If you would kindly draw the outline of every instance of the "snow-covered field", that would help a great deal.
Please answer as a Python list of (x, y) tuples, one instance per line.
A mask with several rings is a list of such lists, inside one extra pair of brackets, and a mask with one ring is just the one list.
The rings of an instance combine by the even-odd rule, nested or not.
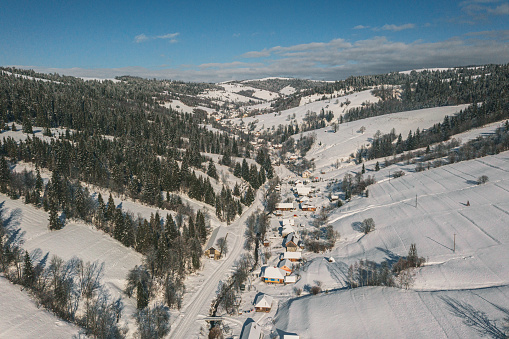
[[(125, 279), (129, 270), (142, 263), (142, 255), (124, 246), (106, 234), (89, 225), (78, 222), (68, 222), (62, 230), (52, 232), (48, 228), (48, 213), (29, 205), (25, 205), (21, 200), (12, 200), (4, 195), (0, 195), (0, 206), (6, 215), (13, 213), (13, 220), (25, 234), (23, 247), (33, 254), (35, 260), (49, 253), (49, 257), (55, 255), (65, 260), (77, 257), (86, 262), (95, 262), (104, 263), (104, 275), (102, 280), (105, 286), (113, 297), (122, 296), (122, 291), (125, 286)], [(136, 309), (135, 300), (131, 300), (123, 296), (124, 308), (124, 319), (130, 318)], [(9, 317), (18, 316), (23, 317), (25, 310), (21, 308), (18, 313), (14, 312)]]
[(498, 307), (506, 307), (509, 303), (509, 288), (505, 286), (500, 288), (476, 290), (421, 292), (381, 287), (369, 287), (350, 290), (341, 290), (315, 296), (306, 296), (292, 300), (281, 306), (275, 319), (275, 326), (282, 331), (299, 334), (301, 338), (431, 338), (464, 338), (496, 337), (488, 335), (498, 326), (500, 332), (501, 324), (493, 325), (485, 324), (479, 319), (471, 325), (464, 323), (470, 318), (476, 319), (484, 311), (489, 318), (500, 319), (508, 314)]
[[(397, 134), (401, 133), (404, 140), (411, 129), (414, 133), (417, 128), (423, 129), (431, 127), (436, 123), (441, 122), (446, 115), (452, 115), (467, 107), (469, 105), (460, 105), (456, 106), (448, 106), (408, 111), (364, 119), (338, 125), (336, 134), (331, 127), (327, 127), (313, 131), (309, 131), (303, 134), (316, 133), (316, 140), (310, 151), (305, 155), (309, 159), (315, 159), (315, 165), (319, 168), (334, 164), (336, 161), (349, 163), (349, 157), (352, 152), (355, 156), (356, 151), (363, 145), (367, 145), (371, 143), (373, 136), (378, 130), (383, 134), (389, 133), (394, 127)], [(360, 132), (361, 126), (365, 128), (364, 134)]]
[[(276, 99), (279, 95), (276, 93), (256, 88), (242, 84), (238, 83), (230, 83), (229, 82), (217, 84), (225, 89), (223, 90), (219, 90), (207, 91), (199, 95), (202, 97), (209, 98), (215, 100), (221, 101), (240, 102), (259, 101), (268, 101)], [(238, 93), (242, 91), (253, 91), (252, 97), (245, 96)]]
[(29, 338), (71, 338), (79, 332), (78, 328), (58, 318), (49, 312), (37, 306), (35, 302), (27, 295), (26, 291), (20, 291), (20, 285), (14, 285), (5, 278), (0, 275), (0, 338), (20, 339)]
[[(326, 111), (332, 111), (336, 119), (338, 117), (349, 109), (356, 107), (360, 107), (363, 102), (376, 102), (380, 99), (372, 95), (371, 90), (368, 90), (336, 98), (302, 103), (299, 107), (292, 108), (278, 113), (272, 113), (254, 116), (241, 119), (240, 118), (232, 119), (232, 123), (239, 124), (242, 120), (247, 124), (257, 121), (255, 130), (270, 129), (273, 127), (276, 128), (280, 125), (288, 125), (292, 122), (302, 123), (307, 111), (319, 114), (322, 109)], [(344, 105), (341, 108), (341, 104), (348, 100), (351, 102), (348, 106)]]
[[(333, 251), (324, 255), (336, 259), (334, 263), (326, 262), (323, 255), (306, 253), (309, 260), (296, 286), (301, 288), (321, 282), (323, 290), (337, 290), (317, 296), (304, 296), (280, 305), (274, 326), (280, 330), (298, 333), (302, 338), (333, 337), (335, 333), (347, 337), (366, 337), (477, 338), (480, 334), (475, 325), (465, 323), (467, 318), (483, 313), (494, 322), (490, 326), (501, 329), (503, 318), (509, 316), (509, 222), (509, 152), (440, 167), (417, 173), (409, 171), (402, 177), (389, 180), (385, 177), (388, 169), (395, 171), (399, 164), (374, 173), (380, 182), (369, 187), (369, 197), (355, 198), (331, 215), (329, 222), (342, 236)], [(374, 287), (347, 290), (346, 283), (348, 266), (356, 261), (368, 259), (379, 263), (385, 260), (393, 263), (407, 254), (411, 243), (416, 243), (419, 256), (426, 258), (426, 265), (416, 270), (414, 285), (408, 291), (394, 288)], [(366, 235), (359, 231), (359, 223), (370, 216), (376, 223), (376, 230)], [(490, 177), (487, 184), (477, 186), (476, 181), (481, 174)], [(292, 293), (287, 286), (274, 293)]]

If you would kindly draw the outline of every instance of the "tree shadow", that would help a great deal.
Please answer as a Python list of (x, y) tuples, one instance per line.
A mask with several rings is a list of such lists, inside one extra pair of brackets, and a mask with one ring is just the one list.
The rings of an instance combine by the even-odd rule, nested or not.
[[(489, 319), (485, 312), (476, 309), (471, 305), (465, 302), (460, 301), (447, 296), (441, 296), (440, 298), (447, 306), (452, 314), (462, 319), (463, 323), (477, 331), (481, 337), (485, 336), (489, 336), (493, 338), (506, 338), (505, 334), (497, 325), (495, 321)], [(504, 311), (509, 315), (508, 310), (502, 307), (496, 307)]]
[(389, 250), (384, 248), (378, 247), (376, 247), (376, 249), (384, 253), (386, 257), (385, 260), (388, 266), (392, 268), (400, 259), (401, 258), (406, 258), (401, 256), (400, 256)]
[(466, 183), (470, 185), (477, 185), (478, 183), (477, 181), (473, 180), (467, 180)]
[(355, 231), (363, 233), (365, 232), (362, 230), (362, 222), (360, 222), (356, 221), (358, 222), (353, 222), (351, 225), (352, 229)]

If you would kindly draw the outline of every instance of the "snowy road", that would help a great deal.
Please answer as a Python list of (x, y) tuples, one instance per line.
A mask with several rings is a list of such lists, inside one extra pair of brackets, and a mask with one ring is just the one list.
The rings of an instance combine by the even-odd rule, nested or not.
[(169, 337), (173, 339), (183, 338), (187, 338), (193, 333), (197, 332), (198, 326), (197, 322), (199, 315), (208, 315), (211, 303), (215, 296), (219, 281), (226, 279), (234, 263), (239, 257), (243, 250), (244, 240), (244, 232), (245, 222), (248, 216), (252, 214), (257, 208), (261, 207), (261, 203), (263, 195), (263, 189), (259, 189), (254, 202), (243, 214), (240, 218), (228, 226), (229, 237), (234, 239), (233, 245), (230, 241), (231, 250), (227, 257), (215, 271), (203, 283), (200, 290), (195, 293), (187, 307), (183, 309), (182, 316), (178, 323), (173, 324)]

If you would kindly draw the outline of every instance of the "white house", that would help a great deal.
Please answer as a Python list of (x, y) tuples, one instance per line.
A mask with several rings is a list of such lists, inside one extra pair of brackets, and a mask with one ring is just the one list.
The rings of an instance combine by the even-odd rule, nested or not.
[(254, 302), (256, 312), (270, 312), (272, 306), (273, 298), (274, 297), (264, 294), (258, 294)]

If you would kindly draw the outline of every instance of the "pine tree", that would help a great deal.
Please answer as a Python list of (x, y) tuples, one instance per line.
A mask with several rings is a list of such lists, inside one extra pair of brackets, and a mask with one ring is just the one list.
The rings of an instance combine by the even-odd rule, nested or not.
[(241, 166), (237, 161), (235, 164), (233, 175), (234, 173), (234, 176), (240, 178), (242, 175), (242, 170)]
[(107, 221), (112, 221), (116, 207), (111, 193), (109, 195), (107, 207), (105, 213), (105, 217)]
[(30, 133), (31, 135), (33, 132), (32, 123), (30, 118), (28, 117), (28, 113), (26, 113), (25, 115), (24, 113), (23, 121), (22, 132), (28, 134)]
[(210, 160), (208, 166), (207, 175), (208, 175), (213, 178), (217, 180), (218, 178), (218, 176), (216, 168), (213, 162), (211, 161)]
[(245, 158), (243, 160), (241, 169), (242, 177), (244, 180), (249, 181), (249, 167)]
[(365, 166), (363, 163), (361, 173), (364, 174), (365, 174)]
[(30, 287), (34, 284), (35, 280), (35, 275), (33, 265), (30, 256), (26, 250), (25, 252), (24, 264), (23, 269), (23, 284), (28, 287)]
[(62, 227), (61, 221), (60, 221), (58, 213), (57, 206), (55, 199), (50, 197), (49, 200), (49, 229), (52, 230), (60, 230)]
[(380, 166), (378, 160), (375, 165), (375, 171), (379, 171), (380, 170)]
[(0, 159), (0, 192), (2, 193), (6, 193), (7, 191), (7, 187), (10, 181), (10, 171), (6, 160), (4, 156), (2, 155)]

